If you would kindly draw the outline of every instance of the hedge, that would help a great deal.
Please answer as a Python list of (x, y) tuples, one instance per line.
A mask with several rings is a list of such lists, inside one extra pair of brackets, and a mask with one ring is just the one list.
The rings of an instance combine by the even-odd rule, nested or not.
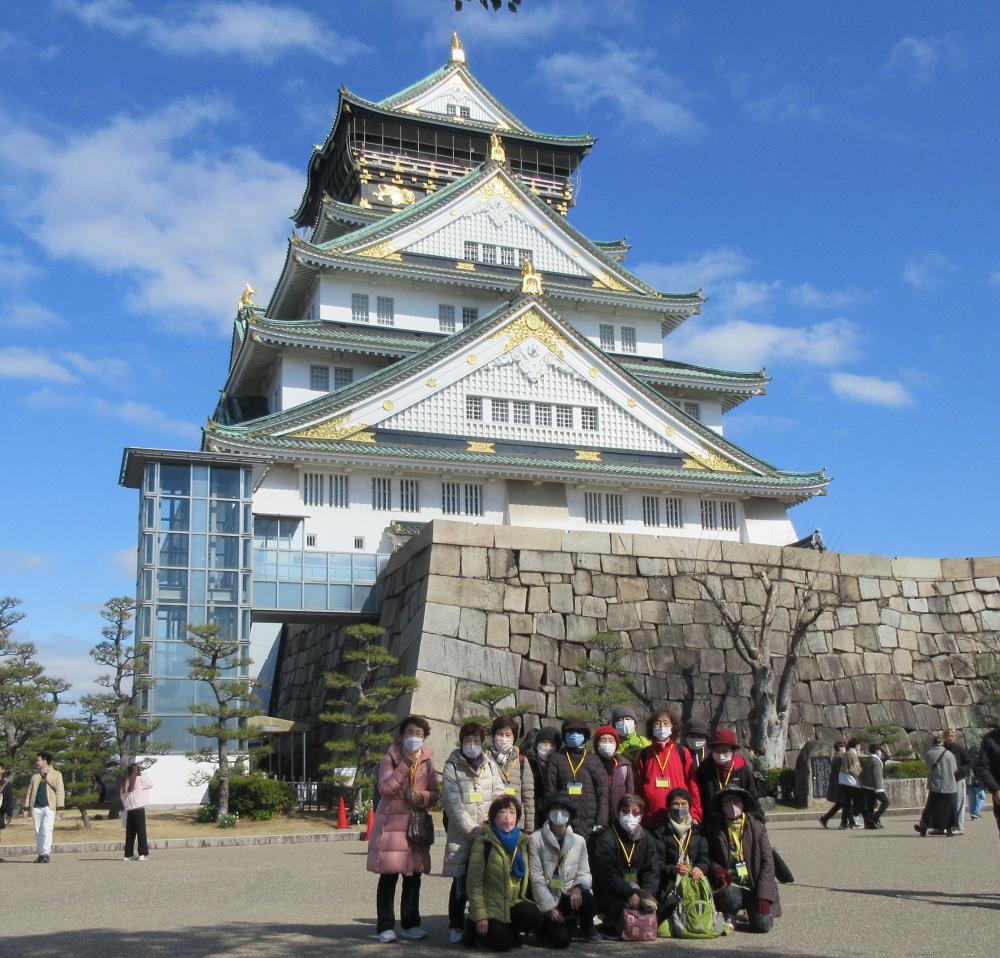
[[(242, 816), (258, 819), (265, 812), (264, 818), (270, 818), (296, 804), (296, 794), (294, 788), (287, 783), (257, 775), (249, 776), (232, 776), (229, 780), (229, 811), (238, 813)], [(214, 777), (209, 783), (209, 803), (214, 809), (218, 804), (219, 781)]]
[(901, 761), (894, 761), (886, 764), (884, 771), (884, 777), (890, 779), (925, 779), (929, 773), (928, 765), (922, 759), (910, 759)]

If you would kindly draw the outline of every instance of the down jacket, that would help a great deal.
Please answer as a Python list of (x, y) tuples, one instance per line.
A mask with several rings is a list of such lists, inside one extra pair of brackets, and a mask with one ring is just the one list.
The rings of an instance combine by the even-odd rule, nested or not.
[(522, 805), (522, 814), (518, 824), (523, 830), (530, 832), (534, 830), (536, 814), (535, 783), (533, 771), (525, 756), (524, 757), (515, 745), (506, 755), (499, 754), (491, 749), (490, 754), (498, 768), (504, 783), (505, 791), (516, 796)]
[[(654, 898), (657, 894), (660, 877), (660, 867), (657, 845), (653, 837), (640, 826), (633, 837), (622, 831), (616, 822), (598, 833), (592, 844), (590, 858), (591, 870), (594, 877), (594, 892), (597, 903), (597, 910), (602, 913), (612, 904), (624, 902), (636, 891)], [(637, 872), (635, 883), (626, 879), (626, 871)], [(629, 864), (623, 845), (633, 855)]]
[[(492, 799), (505, 792), (505, 784), (498, 768), (489, 754), (484, 751), (482, 763), (477, 771), (470, 766), (460, 749), (455, 749), (446, 760), (442, 775), (444, 811), (447, 817), (447, 836), (442, 875), (457, 878), (465, 874), (471, 845), (487, 816)], [(480, 795), (479, 800), (473, 800), (473, 795)]]
[(630, 760), (621, 754), (615, 754), (609, 759), (598, 756), (607, 773), (609, 785), (608, 807), (609, 811), (609, 821), (613, 820), (617, 812), (618, 803), (623, 795), (634, 793), (635, 789), (633, 769)]
[(587, 845), (583, 837), (574, 833), (571, 826), (567, 826), (561, 845), (547, 823), (531, 835), (528, 848), (530, 865), (529, 869), (533, 898), (541, 911), (546, 913), (557, 906), (560, 894), (548, 886), (554, 876), (563, 880), (563, 892), (568, 892), (574, 885), (589, 891), (592, 883)]
[(469, 916), (473, 922), (485, 919), (492, 919), (509, 924), (511, 907), (528, 898), (530, 884), (530, 868), (528, 844), (528, 836), (522, 832), (518, 843), (525, 865), (525, 875), (519, 879), (514, 879), (510, 869), (510, 861), (499, 839), (491, 827), (487, 825), (478, 834), (472, 844), (467, 875), (467, 890), (469, 902)]
[(986, 734), (981, 742), (976, 769), (977, 777), (987, 791), (993, 793), (1000, 789), (1000, 727)]
[(756, 781), (750, 767), (740, 755), (734, 754), (731, 764), (731, 772), (718, 766), (710, 753), (698, 767), (695, 776), (699, 792), (703, 818), (710, 816), (715, 804), (715, 799), (719, 792), (727, 785), (737, 786), (747, 791), (755, 800), (754, 808), (750, 813), (760, 820), (764, 820), (763, 812), (759, 804)]
[(419, 807), (428, 809), (438, 800), (438, 789), (431, 750), (424, 745), (421, 750), (415, 766), (404, 757), (400, 745), (392, 744), (381, 761), (378, 776), (378, 789), (381, 797), (376, 810), (368, 851), (367, 870), (379, 874), (398, 874), (408, 875), (429, 873), (431, 865), (429, 849), (411, 847), (406, 837), (411, 808), (405, 798), (413, 775), (413, 791)]
[[(653, 830), (652, 835), (657, 843), (657, 849), (660, 866), (660, 882), (658, 898), (662, 899), (675, 891), (677, 880), (677, 868), (680, 861), (681, 844), (677, 839), (669, 822), (668, 823)], [(708, 876), (711, 864), (708, 842), (700, 827), (692, 823), (690, 840), (687, 847), (687, 861), (693, 867), (699, 868)]]
[[(545, 768), (546, 786), (546, 796), (563, 791), (576, 799), (575, 831), (586, 839), (596, 826), (606, 826), (609, 820), (608, 779), (604, 766), (594, 753), (577, 749), (570, 750), (565, 748), (550, 756)], [(583, 761), (575, 777), (570, 765), (571, 757), (574, 766)], [(583, 788), (579, 795), (570, 787), (577, 783)]]
[(669, 817), (666, 806), (667, 795), (675, 787), (684, 787), (690, 792), (690, 810), (692, 818), (699, 824), (702, 820), (702, 806), (691, 754), (686, 747), (671, 739), (666, 742), (657, 742), (643, 749), (636, 762), (634, 774), (636, 790), (645, 799), (646, 809), (642, 824), (646, 828), (652, 828), (665, 823)]

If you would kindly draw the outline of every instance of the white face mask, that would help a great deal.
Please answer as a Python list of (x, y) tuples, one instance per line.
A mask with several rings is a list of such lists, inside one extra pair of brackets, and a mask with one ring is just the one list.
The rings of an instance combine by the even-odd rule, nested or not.
[(536, 746), (535, 750), (539, 759), (546, 760), (553, 750), (553, 746), (549, 744)]
[(691, 740), (691, 747), (697, 750), (701, 750), (705, 747), (707, 740), (703, 738), (695, 738)]
[(549, 813), (548, 817), (551, 823), (557, 826), (563, 826), (567, 825), (570, 819), (570, 812), (567, 810), (559, 808), (554, 808)]
[(713, 753), (713, 757), (716, 762), (723, 765), (730, 763), (733, 757), (733, 753), (729, 751), (714, 750)]
[(597, 750), (600, 755), (606, 758), (612, 757), (615, 753), (617, 748), (615, 742), (602, 742), (597, 745)]
[(494, 746), (499, 753), (506, 754), (513, 746), (513, 738), (509, 736), (499, 736), (494, 738)]
[(672, 726), (658, 726), (653, 728), (653, 737), (659, 741), (665, 741), (671, 736), (672, 730)]
[(635, 720), (628, 718), (624, 718), (615, 723), (616, 730), (624, 737), (631, 735), (635, 730)]
[(641, 816), (632, 814), (625, 812), (621, 812), (618, 817), (618, 821), (622, 828), (630, 834), (634, 832), (639, 825), (641, 820)]
[(482, 746), (479, 744), (463, 744), (462, 749), (463, 755), (468, 759), (474, 759), (480, 757), (482, 750)]
[(422, 747), (423, 737), (421, 736), (408, 736), (403, 739), (403, 745), (404, 751), (411, 753), (416, 751)]

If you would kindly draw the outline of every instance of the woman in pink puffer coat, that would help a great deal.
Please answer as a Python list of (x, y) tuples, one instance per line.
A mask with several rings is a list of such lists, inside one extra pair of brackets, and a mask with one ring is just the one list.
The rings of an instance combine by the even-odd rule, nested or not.
[(431, 752), (424, 743), (431, 731), (426, 719), (411, 715), (402, 720), (398, 728), (400, 742), (390, 746), (379, 767), (377, 788), (380, 796), (369, 841), (367, 869), (380, 875), (377, 892), (377, 939), (382, 943), (395, 942), (395, 891), (399, 875), (403, 876), (401, 903), (401, 937), (410, 940), (422, 939), (427, 935), (420, 926), (419, 899), (421, 875), (431, 870), (429, 849), (411, 847), (406, 834), (413, 808), (429, 809), (438, 799), (438, 788)]

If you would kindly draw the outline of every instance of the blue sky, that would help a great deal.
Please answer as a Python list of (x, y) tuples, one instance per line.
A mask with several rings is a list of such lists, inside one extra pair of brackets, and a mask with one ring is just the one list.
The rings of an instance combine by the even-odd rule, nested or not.
[(134, 590), (135, 494), (115, 484), (124, 445), (193, 448), (222, 384), (235, 303), (246, 280), (266, 296), (277, 275), (311, 147), (328, 131), (340, 83), (377, 100), (445, 63), (451, 30), (460, 30), (473, 71), (509, 107), (537, 130), (598, 135), (570, 219), (594, 239), (629, 236), (631, 268), (663, 290), (705, 289), (708, 307), (667, 341), (668, 355), (694, 362), (768, 371), (775, 378), (766, 397), (750, 401), (727, 419), (731, 438), (788, 470), (825, 467), (835, 478), (829, 496), (793, 510), (801, 533), (819, 526), (834, 549), (899, 555), (978, 555), (1000, 553), (992, 476), (998, 467), (994, 376), (1000, 284), (997, 177), (1000, 28), (995, 3), (843, 2), (839, 4), (524, 0), (521, 14), (488, 14), (472, 1), (458, 14), (449, 0), (375, 0), (329, 3), (44, 1), (7, 10), (0, 32), (0, 378), (9, 459), (0, 478), (0, 592), (22, 596), (27, 619), (19, 633), (37, 643), (45, 665), (82, 686), (95, 671), (85, 652), (98, 639), (102, 601)]

